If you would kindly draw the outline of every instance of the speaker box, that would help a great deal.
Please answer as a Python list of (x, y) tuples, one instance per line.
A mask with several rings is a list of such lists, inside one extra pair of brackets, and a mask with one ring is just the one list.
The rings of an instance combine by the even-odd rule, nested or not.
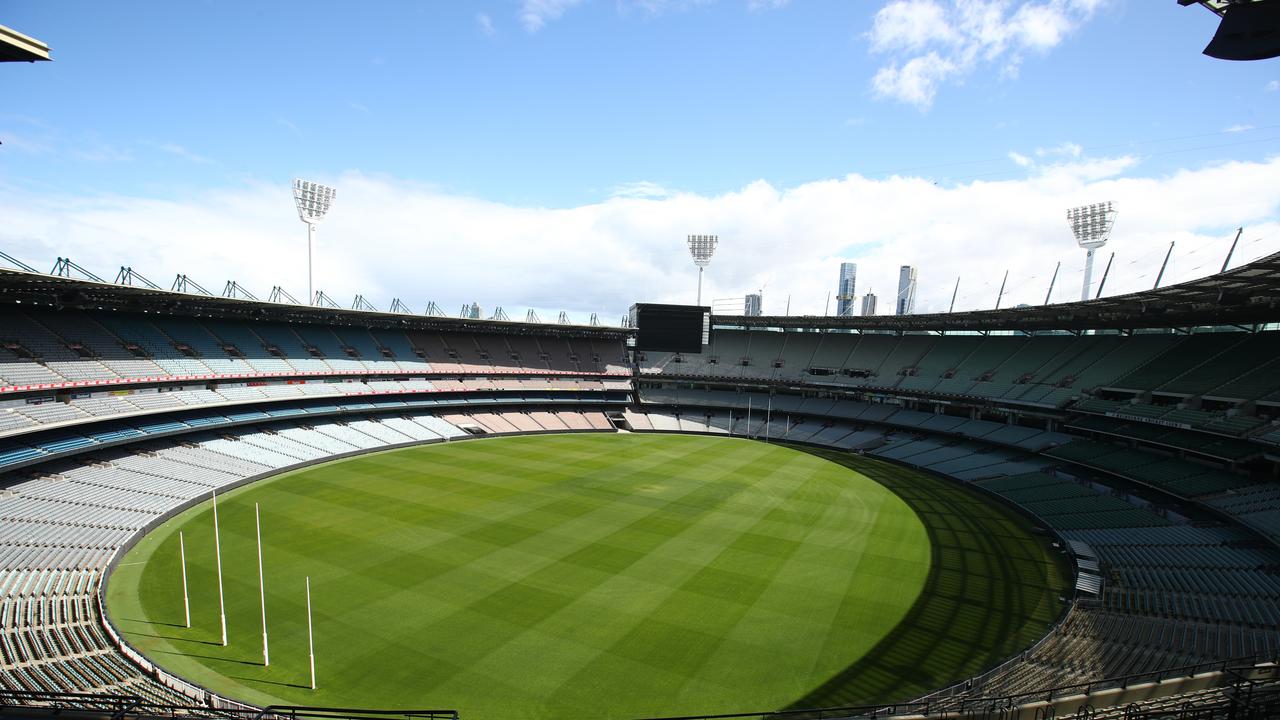
[(1280, 0), (1262, 0), (1253, 2), (1228, 6), (1216, 34), (1204, 50), (1204, 55), (1225, 60), (1259, 60), (1280, 56)]

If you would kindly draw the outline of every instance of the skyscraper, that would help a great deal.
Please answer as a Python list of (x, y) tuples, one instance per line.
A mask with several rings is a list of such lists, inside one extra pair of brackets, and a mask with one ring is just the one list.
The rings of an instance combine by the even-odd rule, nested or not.
[(746, 294), (744, 301), (744, 316), (757, 317), (762, 315), (762, 295), (759, 293)]
[(845, 262), (840, 265), (839, 281), (837, 291), (837, 316), (850, 316), (855, 314), (856, 277), (857, 263)]
[(877, 295), (869, 292), (863, 297), (862, 303), (861, 314), (864, 316), (871, 316), (876, 314)]
[(896, 315), (908, 315), (914, 312), (917, 283), (917, 268), (907, 265), (900, 267), (899, 281), (896, 302)]

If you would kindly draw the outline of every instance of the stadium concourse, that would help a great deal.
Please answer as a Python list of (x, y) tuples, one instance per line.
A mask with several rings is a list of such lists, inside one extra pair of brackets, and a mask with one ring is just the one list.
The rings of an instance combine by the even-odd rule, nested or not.
[(49, 694), (67, 692), (131, 696), (133, 704), (235, 709), (237, 704), (162, 671), (126, 645), (100, 612), (103, 576), (120, 552), (161, 520), (209, 495), (286, 469), (383, 448), (486, 435), (546, 432), (698, 432), (803, 444), (872, 455), (969, 484), (1035, 518), (1057, 535), (1077, 574), (1070, 611), (1042, 641), (982, 675), (926, 698), (930, 711), (1029, 707), (1062, 715), (1084, 705), (1134, 717), (1190, 702), (1204, 708), (1238, 706), (1246, 690), (1275, 703), (1273, 661), (1280, 650), (1280, 331), (1280, 258), (1272, 256), (1220, 275), (1161, 290), (1082, 303), (950, 315), (860, 318), (714, 317), (710, 343), (702, 354), (637, 353), (628, 349), (629, 329), (440, 318), (322, 308), (202, 296), (0, 269), (0, 702), (107, 708), (118, 702)]

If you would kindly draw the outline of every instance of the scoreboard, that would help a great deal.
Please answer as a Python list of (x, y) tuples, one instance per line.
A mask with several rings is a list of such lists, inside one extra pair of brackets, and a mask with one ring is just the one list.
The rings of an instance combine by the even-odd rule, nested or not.
[(668, 304), (637, 303), (632, 306), (630, 312), (631, 325), (637, 329), (635, 350), (642, 351), (689, 353), (701, 353), (705, 341), (709, 323), (710, 308), (702, 306), (672, 305)]

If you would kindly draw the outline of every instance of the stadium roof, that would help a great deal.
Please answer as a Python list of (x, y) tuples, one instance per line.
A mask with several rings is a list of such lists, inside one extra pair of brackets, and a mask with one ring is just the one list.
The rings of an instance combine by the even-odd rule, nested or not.
[(1280, 252), (1226, 272), (1163, 288), (1088, 301), (994, 310), (895, 316), (713, 316), (713, 326), (768, 327), (790, 329), (846, 329), (858, 331), (940, 332), (951, 331), (1033, 331), (1052, 330), (1081, 331), (1095, 329), (1133, 330), (1152, 328), (1187, 328), (1205, 326), (1232, 326), (1249, 327), (1280, 321)]
[(46, 61), (51, 60), (49, 47), (42, 42), (0, 24), (0, 62), (23, 62)]
[(1259, 2), (1262, 0), (1177, 0), (1180, 5), (1185, 6), (1194, 4), (1198, 4), (1221, 16), (1225, 14), (1227, 7), (1232, 4), (1240, 4), (1244, 2)]
[(0, 268), (0, 305), (17, 304), (39, 307), (86, 309), (193, 316), (403, 329), (604, 338), (623, 338), (631, 331), (620, 327), (539, 323), (457, 318), (279, 303), (233, 297), (223, 297), (119, 284), (4, 268)]
[[(912, 315), (844, 316), (762, 316), (716, 315), (712, 319), (713, 326), (894, 332), (949, 332), (1129, 330), (1210, 326), (1252, 327), (1280, 321), (1280, 252), (1220, 274), (1158, 289), (1088, 301), (1005, 309)], [(0, 302), (55, 307), (341, 325), (468, 332), (619, 338), (634, 332), (628, 328), (456, 318), (290, 304), (232, 297), (220, 297), (0, 268)]]

